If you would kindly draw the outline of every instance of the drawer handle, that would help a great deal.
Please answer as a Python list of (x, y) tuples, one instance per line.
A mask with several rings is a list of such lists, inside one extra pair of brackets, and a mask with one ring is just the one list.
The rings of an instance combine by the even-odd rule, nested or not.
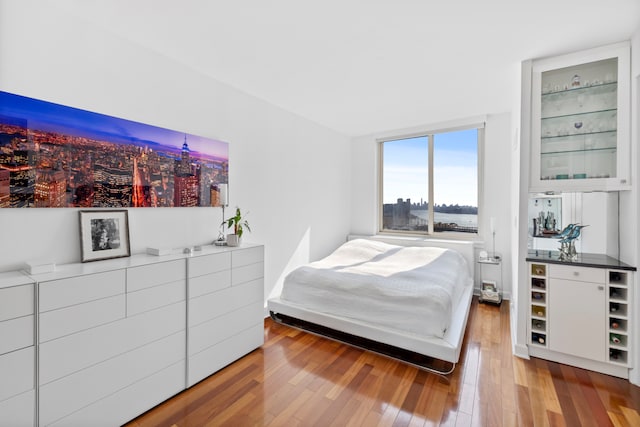
[(601, 291), (605, 290), (604, 289), (604, 286), (600, 285), (596, 288)]
[(574, 271), (573, 274), (575, 276), (579, 276), (579, 272), (578, 271)]

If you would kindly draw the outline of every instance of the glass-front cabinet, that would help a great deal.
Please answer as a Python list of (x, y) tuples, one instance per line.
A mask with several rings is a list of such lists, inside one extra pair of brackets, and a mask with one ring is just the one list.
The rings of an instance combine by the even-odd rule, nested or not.
[(532, 140), (531, 191), (559, 190), (564, 191), (621, 190), (630, 188), (629, 170), (630, 166), (630, 59), (628, 42), (557, 57), (532, 61), (532, 117), (531, 130)]

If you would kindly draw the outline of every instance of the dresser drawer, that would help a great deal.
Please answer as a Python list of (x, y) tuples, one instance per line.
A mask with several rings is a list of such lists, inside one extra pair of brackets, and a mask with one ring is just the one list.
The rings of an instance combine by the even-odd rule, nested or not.
[(0, 355), (6, 353), (34, 345), (34, 316), (33, 315), (0, 322)]
[(43, 282), (39, 284), (39, 312), (44, 312), (83, 303), (125, 293), (125, 270), (114, 270), (108, 272), (79, 276), (71, 278)]
[(224, 253), (214, 254), (189, 258), (188, 262), (189, 276), (190, 278), (197, 277), (208, 274), (230, 269), (231, 267), (231, 254), (227, 252)]
[(264, 264), (261, 262), (257, 263), (251, 264), (245, 266), (234, 268), (232, 271), (232, 286), (263, 278), (264, 274)]
[(176, 260), (173, 261), (148, 265), (138, 267), (134, 267), (127, 269), (127, 292), (132, 292), (171, 282), (179, 281), (184, 279), (186, 274), (185, 260)]
[(193, 298), (223, 289), (231, 286), (231, 269), (195, 277), (189, 278), (189, 297)]
[(34, 381), (35, 365), (35, 347), (31, 346), (21, 350), (16, 351), (0, 356), (0, 378), (3, 378), (0, 382), (0, 401), (33, 389), (35, 385)]
[(185, 279), (183, 279), (172, 282), (133, 292), (127, 292), (127, 316), (132, 316), (161, 307), (185, 300), (186, 290)]
[(34, 312), (34, 285), (30, 284), (28, 285), (18, 286), (0, 289), (0, 322), (6, 320), (33, 314)]
[(605, 269), (565, 265), (549, 264), (549, 277), (561, 279), (597, 283), (605, 284), (606, 272)]
[(232, 253), (232, 267), (235, 268), (245, 266), (250, 264), (259, 263), (264, 261), (264, 246), (257, 246), (259, 247), (245, 248), (237, 250)]
[(39, 342), (42, 343), (74, 333), (99, 326), (105, 324), (124, 318), (126, 302), (124, 294), (114, 296), (105, 298), (56, 310), (52, 310), (41, 314), (39, 320)]

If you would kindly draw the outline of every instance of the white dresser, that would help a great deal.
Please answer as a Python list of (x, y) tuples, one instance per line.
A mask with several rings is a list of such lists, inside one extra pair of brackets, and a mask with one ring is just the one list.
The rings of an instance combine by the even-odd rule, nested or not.
[(190, 386), (261, 345), (264, 339), (263, 322), (264, 309), (263, 250), (262, 246), (242, 248), (227, 252), (198, 256), (188, 259), (188, 384)]
[(32, 279), (19, 272), (0, 273), (0, 426), (23, 427), (21, 426), (34, 426), (35, 416), (36, 389), (35, 384), (35, 348), (34, 283)]
[(20, 273), (5, 273), (0, 278), (0, 385), (0, 426), (108, 426), (121, 425), (262, 345), (263, 341), (263, 292), (264, 248), (256, 244), (235, 248), (206, 247), (194, 253), (162, 256), (141, 255), (92, 263), (61, 265), (55, 272), (30, 276)]

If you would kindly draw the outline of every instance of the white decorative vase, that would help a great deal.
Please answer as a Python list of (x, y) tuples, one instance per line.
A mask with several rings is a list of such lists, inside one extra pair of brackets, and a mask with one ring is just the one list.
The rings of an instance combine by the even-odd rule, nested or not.
[(238, 235), (234, 234), (228, 234), (227, 237), (227, 245), (230, 246), (235, 247), (240, 245), (241, 243), (241, 239)]

